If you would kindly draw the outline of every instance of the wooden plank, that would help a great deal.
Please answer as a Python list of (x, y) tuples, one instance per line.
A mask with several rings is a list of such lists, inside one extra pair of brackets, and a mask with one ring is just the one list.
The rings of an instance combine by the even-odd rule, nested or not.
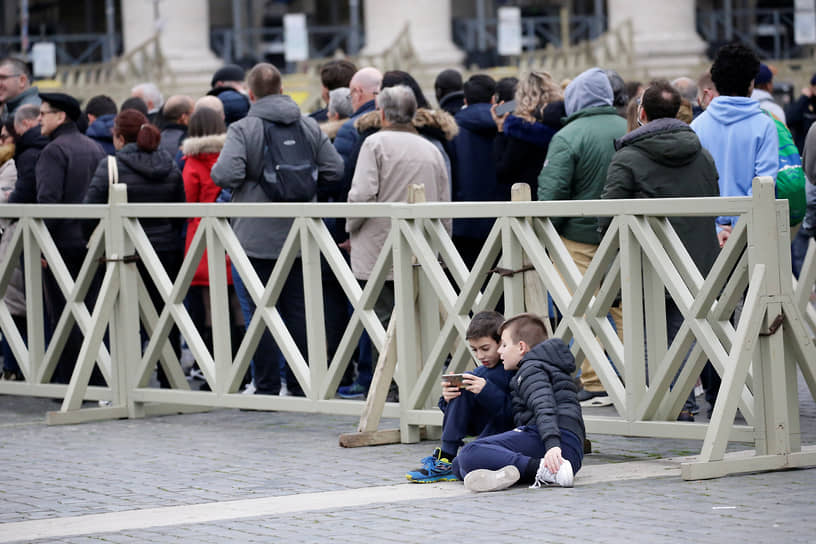
[[(339, 438), (339, 446), (349, 448), (396, 444), (401, 442), (401, 434), (399, 429), (387, 429), (367, 432), (347, 433), (341, 434)], [(420, 427), (420, 440), (426, 440), (428, 434), (425, 426)]]
[(384, 349), (380, 350), (378, 358), (358, 428), (359, 432), (369, 432), (376, 431), (382, 416), (382, 412), (390, 386), (395, 374), (397, 359), (397, 348), (395, 334), (397, 320), (394, 311), (392, 313), (387, 330)]

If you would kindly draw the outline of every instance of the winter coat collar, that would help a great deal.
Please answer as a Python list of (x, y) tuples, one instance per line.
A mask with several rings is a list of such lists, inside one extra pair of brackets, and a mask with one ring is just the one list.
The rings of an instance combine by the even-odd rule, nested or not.
[(641, 138), (650, 136), (654, 134), (662, 132), (681, 131), (692, 131), (688, 124), (674, 118), (662, 118), (650, 122), (644, 125), (616, 140), (614, 149), (618, 150), (627, 145), (628, 145)]
[(116, 153), (116, 159), (144, 178), (164, 182), (175, 166), (175, 163), (172, 157), (166, 152), (160, 149), (153, 152), (141, 151), (135, 143), (128, 143)]
[(196, 137), (187, 137), (182, 144), (182, 152), (184, 156), (193, 156), (205, 153), (220, 153), (224, 145), (226, 138), (226, 133), (211, 135)]
[(564, 125), (568, 124), (575, 120), (580, 118), (601, 115), (613, 115), (618, 116), (618, 113), (615, 107), (611, 106), (599, 106), (597, 107), (591, 107), (578, 111), (567, 117), (562, 119)]
[(446, 106), (451, 103), (464, 103), (464, 91), (454, 91), (444, 96), (439, 102), (439, 107), (443, 109), (447, 109)]
[(49, 137), (52, 141), (61, 136), (64, 135), (78, 134), (79, 132), (77, 124), (73, 121), (68, 120), (53, 130)]
[(34, 126), (20, 136), (17, 142), (15, 156), (18, 156), (26, 150), (30, 148), (43, 149), (49, 142), (49, 138), (41, 134), (40, 126)]
[(568, 346), (560, 338), (551, 338), (533, 347), (524, 357), (520, 363), (520, 368), (526, 361), (535, 360), (542, 361), (552, 366), (557, 368), (567, 374), (571, 374), (576, 370), (574, 358)]
[(100, 139), (108, 141), (112, 141), (112, 128), (113, 128), (116, 115), (114, 114), (106, 114), (108, 115), (103, 115), (95, 119), (93, 123), (91, 123), (86, 132), (86, 136), (96, 139)]
[(292, 98), (287, 95), (278, 94), (269, 95), (257, 100), (250, 108), (248, 116), (261, 118), (266, 121), (288, 124), (296, 123), (301, 117), (301, 113), (299, 108)]
[[(459, 128), (453, 116), (442, 110), (432, 110), (421, 108), (416, 111), (412, 124), (419, 134), (435, 138), (441, 140), (451, 140), (459, 133)], [(373, 111), (364, 114), (354, 121), (355, 126), (360, 133), (379, 130), (382, 126), (380, 113), (377, 111)]]

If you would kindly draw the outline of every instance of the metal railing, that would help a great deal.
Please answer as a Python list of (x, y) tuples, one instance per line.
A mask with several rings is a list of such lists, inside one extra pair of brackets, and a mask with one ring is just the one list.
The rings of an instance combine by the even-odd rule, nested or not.
[[(121, 34), (113, 34), (113, 51), (107, 34), (82, 33), (80, 34), (34, 35), (29, 37), (29, 42), (33, 44), (41, 42), (51, 42), (55, 44), (57, 65), (75, 65), (89, 63), (107, 62), (113, 58), (122, 48)], [(0, 36), (0, 57), (19, 52), (21, 47), (21, 38), (17, 36)]]
[(762, 59), (771, 59), (778, 60), (792, 58), (801, 55), (801, 48), (794, 42), (795, 12), (794, 8), (776, 8), (772, 9), (739, 9), (728, 12), (723, 10), (697, 11), (697, 30), (706, 42), (713, 45), (720, 45), (736, 39), (753, 47)]
[[(233, 62), (242, 60), (234, 53), (239, 49), (236, 45), (236, 39), (241, 40), (243, 55), (261, 61), (268, 55), (274, 55), (282, 57), (284, 53), (284, 27), (243, 28), (238, 34), (231, 28), (222, 28), (212, 29), (210, 33), (210, 45), (214, 52), (226, 62)], [(310, 58), (330, 58), (339, 48), (348, 54), (355, 54), (364, 43), (362, 35), (352, 36), (353, 29), (346, 25), (308, 25), (307, 29), (310, 47)]]
[[(24, 342), (4, 302), (0, 302), (0, 327), (17, 357), (26, 381), (0, 383), (0, 393), (62, 398), (62, 409), (47, 416), (52, 424), (220, 407), (365, 415), (368, 424), (382, 415), (399, 418), (403, 442), (418, 441), (420, 425), (440, 426), (442, 416), (434, 407), (443, 366), (457, 372), (474, 364), (464, 338), (471, 312), (494, 308), (502, 297), (507, 316), (524, 311), (546, 313), (545, 290), (562, 316), (553, 334), (570, 342), (576, 358), (588, 358), (614, 403), (617, 417), (585, 416), (588, 433), (702, 439), (698, 461), (682, 466), (688, 480), (732, 473), (816, 464), (816, 453), (800, 445), (796, 377), (798, 368), (816, 395), (816, 315), (807, 304), (816, 278), (816, 243), (812, 245), (795, 290), (791, 283), (787, 202), (775, 200), (773, 179), (755, 179), (752, 198), (486, 203), (366, 204), (127, 204), (124, 187), (112, 187), (112, 203), (105, 206), (7, 205), (0, 208), (0, 216), (19, 218), (17, 230), (0, 265), (0, 287), (3, 291), (22, 253), (28, 310), (28, 339)], [(322, 220), (327, 217), (391, 217), (391, 232), (364, 287), (360, 286)], [(241, 394), (237, 392), (263, 330), (269, 328), (304, 392), (304, 398)], [(707, 277), (702, 277), (666, 217), (739, 215), (743, 216)], [(231, 217), (288, 217), (294, 220), (268, 283), (261, 282), (228, 222)], [(201, 216), (201, 221), (176, 279), (168, 276), (141, 226), (143, 218)], [(551, 221), (551, 217), (612, 216), (611, 225), (585, 274), (579, 272)], [(85, 218), (100, 221), (77, 279), (69, 274), (43, 220), (58, 217)], [(363, 329), (382, 356), (367, 403), (333, 398)], [(297, 257), (302, 259), (307, 335), (307, 352), (299, 352), (275, 307), (286, 275)], [(706, 360), (710, 361), (723, 379), (711, 423), (681, 423), (675, 419)], [(322, 257), (351, 303), (350, 321), (335, 352), (328, 354), (322, 293)], [(223, 262), (228, 254), (257, 308), (234, 358), (231, 351), (226, 272)], [(205, 248), (208, 255), (213, 346), (210, 352), (182, 302)], [(465, 266), (444, 226), (443, 218), (495, 217), (495, 222), (472, 269)], [(48, 346), (42, 333), (41, 253), (68, 301)], [(212, 391), (191, 391), (167, 337), (174, 323), (180, 328)], [(69, 385), (50, 383), (61, 344), (75, 321), (85, 338)], [(396, 305), (386, 332), (372, 309), (388, 275), (393, 276)], [(665, 291), (686, 318), (673, 344), (666, 341)], [(623, 343), (605, 317), (620, 293), (624, 323)], [(724, 453), (729, 440), (753, 442), (756, 455), (731, 458)], [(105, 274), (92, 312), (84, 302), (92, 277), (100, 266)], [(148, 387), (157, 363), (162, 365), (172, 389)], [(390, 371), (399, 385), (399, 403), (384, 402)], [(152, 280), (165, 303), (160, 312), (153, 306), (144, 284)], [(82, 408), (82, 399), (109, 399), (112, 407)], [(93, 368), (99, 368), (108, 386), (88, 386)], [(136, 253), (151, 277), (142, 278), (128, 256)], [(741, 298), (745, 303), (737, 326), (729, 321)], [(142, 350), (140, 327), (151, 337)], [(734, 424), (738, 407), (747, 424)]]
[[(481, 51), (497, 48), (497, 28), (498, 20), (494, 17), (482, 20), (474, 18), (458, 18), (453, 20), (453, 42), (467, 52)], [(555, 47), (564, 47), (564, 21), (561, 15), (545, 16), (522, 17), (522, 47), (526, 51), (544, 48), (550, 43)], [(570, 16), (567, 23), (568, 37), (568, 45), (597, 38), (606, 26), (606, 18), (602, 16)]]

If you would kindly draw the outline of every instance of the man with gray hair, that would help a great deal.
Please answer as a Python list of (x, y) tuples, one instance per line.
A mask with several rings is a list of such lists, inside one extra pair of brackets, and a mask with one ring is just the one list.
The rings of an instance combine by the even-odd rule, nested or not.
[(692, 79), (685, 76), (681, 76), (671, 81), (670, 84), (677, 90), (681, 97), (689, 101), (691, 105), (693, 116), (696, 118), (704, 109), (697, 103), (698, 93), (697, 83)]
[(148, 110), (148, 118), (151, 123), (156, 123), (157, 117), (164, 103), (163, 97), (157, 86), (153, 83), (148, 82), (135, 85), (131, 91), (131, 96), (141, 98), (147, 106)]
[(38, 88), (31, 86), (32, 74), (28, 64), (19, 59), (8, 57), (0, 60), (0, 122), (14, 116), (16, 110), (23, 105), (28, 104), (41, 105)]
[(348, 87), (340, 87), (329, 92), (328, 113), (328, 117), (333, 120), (349, 118), (353, 115), (354, 111), (351, 101), (350, 90)]
[[(308, 157), (309, 174), (316, 176), (318, 187), (339, 182), (343, 174), (343, 161), (313, 119), (303, 116), (297, 104), (288, 96), (281, 93), (281, 76), (276, 66), (261, 62), (250, 71), (247, 78), (251, 107), (246, 117), (230, 124), (224, 146), (210, 174), (217, 186), (232, 189), (232, 202), (279, 202), (285, 199), (272, 197), (274, 186), (292, 187), (291, 179), (271, 172), (304, 170), (300, 157)], [(291, 218), (234, 218), (231, 222), (236, 235), (260, 279), (265, 285), (274, 269), (293, 222)], [(276, 306), (300, 353), (305, 357), (307, 353), (304, 291), (301, 259), (297, 256), (285, 280)], [(264, 330), (254, 356), (256, 394), (278, 395), (281, 389), (281, 379), (279, 365), (280, 351), (269, 331)], [(287, 367), (287, 389), (290, 395), (302, 396), (303, 392), (291, 369)], [(250, 297), (241, 300), (254, 312), (256, 306)], [(315, 195), (299, 199), (314, 201)], [(285, 161), (290, 168), (278, 169)]]
[[(451, 201), (446, 163), (441, 153), (431, 142), (418, 134), (411, 122), (417, 107), (416, 99), (412, 90), (404, 84), (383, 89), (377, 97), (377, 105), (381, 115), (382, 129), (364, 140), (362, 145), (348, 196), (348, 202), (406, 202), (407, 188), (413, 184), (424, 185), (426, 201)], [(350, 236), (351, 267), (356, 278), (362, 282), (366, 282), (389, 234), (391, 226), (391, 218), (347, 218), (346, 229)], [(394, 285), (392, 280), (387, 280), (373, 309), (386, 328), (394, 303)], [(446, 228), (450, 233), (450, 221), (446, 221)], [(367, 389), (369, 384), (361, 384)]]

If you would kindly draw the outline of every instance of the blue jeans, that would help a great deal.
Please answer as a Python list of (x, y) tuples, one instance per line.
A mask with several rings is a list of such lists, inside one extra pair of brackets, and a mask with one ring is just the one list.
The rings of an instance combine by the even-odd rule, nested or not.
[[(305, 358), (307, 354), (304, 290), (301, 258), (294, 261), (276, 303), (276, 308), (293, 339), (297, 348)], [(261, 337), (253, 358), (255, 368), (254, 377), (257, 394), (279, 394), (281, 386), (280, 363), (281, 353), (269, 330), (265, 329)], [(261, 281), (265, 284), (268, 280), (276, 263), (275, 259), (249, 258)], [(302, 393), (295, 376), (287, 364), (286, 373), (287, 388), (290, 393), (298, 394)], [(254, 314), (255, 305), (250, 297), (244, 298)]]
[[(244, 320), (245, 328), (249, 325), (254, 309), (252, 302), (240, 276), (234, 264), (231, 263), (233, 286), (235, 290)], [(254, 359), (250, 361), (250, 374), (253, 381), (255, 377), (255, 368)]]
[[(496, 470), (509, 465), (515, 465), (523, 476), (531, 460), (543, 458), (547, 451), (535, 426), (527, 425), (500, 434), (478, 439), (464, 446), (453, 462), (453, 473), (462, 480), (470, 472), (477, 469)], [(560, 429), (562, 458), (569, 460), (575, 475), (581, 469), (583, 455), (583, 444), (579, 437), (565, 429)]]

